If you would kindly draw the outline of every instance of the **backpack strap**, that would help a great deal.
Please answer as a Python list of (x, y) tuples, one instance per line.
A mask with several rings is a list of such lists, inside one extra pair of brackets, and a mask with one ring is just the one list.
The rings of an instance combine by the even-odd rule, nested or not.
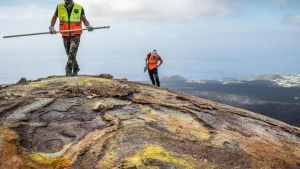
[(148, 61), (151, 55), (151, 53), (148, 53), (147, 55), (147, 59)]

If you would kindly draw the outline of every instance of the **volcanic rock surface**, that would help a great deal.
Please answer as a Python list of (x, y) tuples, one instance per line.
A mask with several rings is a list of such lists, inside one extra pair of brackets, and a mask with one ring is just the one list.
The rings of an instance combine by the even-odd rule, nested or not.
[(134, 169), (147, 168), (198, 169), (202, 168), (217, 169), (243, 169), (254, 168), (271, 169), (275, 168), (284, 169), (300, 169), (300, 129), (258, 114), (224, 105), (184, 94), (176, 93), (149, 85), (119, 80), (88, 76), (77, 76), (75, 77), (51, 77), (34, 81), (28, 81), (13, 85), (1, 85), (0, 90), (0, 169), (33, 169), (37, 168), (50, 169), (74, 168), (95, 169), (129, 168)]

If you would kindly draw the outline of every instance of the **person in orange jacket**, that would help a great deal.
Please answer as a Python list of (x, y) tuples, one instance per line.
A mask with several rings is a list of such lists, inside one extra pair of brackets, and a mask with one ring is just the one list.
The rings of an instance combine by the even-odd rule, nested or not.
[[(51, 34), (55, 34), (57, 32), (54, 28), (57, 18), (59, 18), (60, 22), (59, 27), (60, 31), (64, 31), (82, 29), (82, 21), (86, 27), (87, 27), (88, 31), (93, 31), (93, 28), (88, 21), (85, 16), (84, 10), (83, 7), (78, 4), (74, 3), (73, 0), (64, 0), (64, 3), (62, 3), (58, 4), (57, 8), (55, 13), (51, 20), (51, 25), (50, 23), (49, 31)], [(82, 31), (75, 31), (73, 32), (61, 33), (63, 38), (65, 49), (68, 56), (68, 59), (67, 64), (65, 69), (66, 73), (66, 76), (73, 76), (77, 75), (80, 69), (79, 68), (76, 58), (77, 53), (80, 41), (80, 36), (81, 38)]]
[(145, 71), (149, 70), (148, 71), (151, 81), (153, 85), (158, 85), (156, 86), (160, 87), (160, 82), (158, 74), (158, 67), (160, 67), (163, 63), (163, 61), (160, 55), (159, 56), (156, 50), (153, 50), (150, 54), (149, 52), (146, 58), (146, 66), (144, 70)]

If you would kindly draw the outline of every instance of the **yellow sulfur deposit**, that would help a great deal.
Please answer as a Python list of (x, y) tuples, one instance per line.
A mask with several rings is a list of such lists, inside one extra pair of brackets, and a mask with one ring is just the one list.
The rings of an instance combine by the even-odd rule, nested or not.
[(65, 158), (53, 158), (43, 157), (39, 155), (31, 153), (25, 151), (21, 153), (23, 154), (23, 156), (29, 160), (31, 160), (38, 164), (39, 165), (45, 166), (45, 168), (54, 168), (54, 169), (58, 168), (62, 168), (66, 167), (70, 165), (71, 161)]
[(227, 106), (181, 93), (175, 93), (163, 88), (152, 87), (151, 85), (114, 79), (106, 79), (96, 76), (54, 77), (24, 82), (16, 85), (0, 86), (0, 169), (116, 169), (157, 169), (161, 168), (186, 169), (224, 169), (267, 168), (290, 169), (299, 168), (300, 154), (300, 129), (255, 113)]
[(130, 157), (129, 157), (125, 160), (124, 167), (129, 167), (133, 166), (142, 167), (146, 165), (147, 165), (147, 160), (153, 159), (159, 161), (159, 162), (155, 164), (155, 163), (151, 165), (158, 165), (155, 167), (159, 167), (160, 165), (164, 165), (175, 166), (178, 168), (183, 168), (190, 169), (194, 168), (182, 157), (176, 156), (166, 151), (163, 147), (154, 145), (146, 145), (141, 151), (136, 153), (134, 156)]

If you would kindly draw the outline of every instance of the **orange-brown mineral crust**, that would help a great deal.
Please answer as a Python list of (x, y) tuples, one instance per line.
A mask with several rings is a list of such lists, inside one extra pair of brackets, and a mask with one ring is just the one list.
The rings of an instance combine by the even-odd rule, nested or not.
[(251, 112), (183, 94), (145, 84), (95, 76), (57, 77), (53, 76), (48, 78), (11, 85), (1, 85), (0, 90), (0, 169), (62, 169), (66, 168), (77, 169), (104, 169), (121, 168), (140, 169), (144, 168), (179, 169), (259, 169), (300, 169), (300, 129), (270, 118)]

